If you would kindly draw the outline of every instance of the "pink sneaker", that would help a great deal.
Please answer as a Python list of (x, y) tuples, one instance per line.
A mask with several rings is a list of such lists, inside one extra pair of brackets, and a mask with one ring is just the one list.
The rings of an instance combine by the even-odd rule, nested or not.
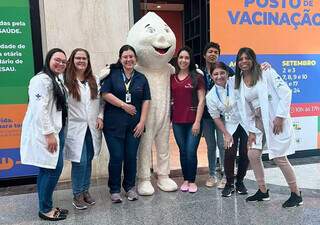
[(184, 181), (180, 188), (181, 191), (184, 192), (188, 192), (189, 190), (189, 185), (188, 181)]
[(197, 191), (197, 185), (194, 183), (190, 183), (189, 186), (189, 191), (188, 189), (189, 193), (196, 193)]

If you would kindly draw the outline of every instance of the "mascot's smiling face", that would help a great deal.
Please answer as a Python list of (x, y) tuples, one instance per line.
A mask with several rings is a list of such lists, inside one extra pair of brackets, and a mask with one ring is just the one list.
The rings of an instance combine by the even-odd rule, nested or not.
[(139, 20), (130, 30), (128, 34), (127, 41), (128, 44), (134, 47), (137, 53), (138, 60), (138, 64), (145, 67), (157, 69), (162, 67), (168, 63), (171, 59), (175, 51), (176, 45), (176, 40), (175, 36), (173, 32), (167, 24), (156, 14), (152, 12), (149, 12)]

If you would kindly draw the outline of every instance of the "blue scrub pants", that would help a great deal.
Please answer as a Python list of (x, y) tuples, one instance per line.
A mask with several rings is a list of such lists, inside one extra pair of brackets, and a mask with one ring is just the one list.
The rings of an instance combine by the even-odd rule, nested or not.
[(125, 134), (125, 138), (121, 138), (105, 134), (105, 137), (110, 156), (108, 168), (109, 172), (109, 176), (108, 185), (110, 189), (110, 194), (116, 193), (120, 193), (121, 185), (121, 180), (122, 164), (123, 166), (123, 170), (124, 178), (122, 184), (122, 186), (127, 193), (131, 188), (135, 187), (135, 183), (137, 167), (137, 155), (138, 147), (140, 142), (140, 138), (135, 138), (133, 135), (133, 131), (128, 127)]

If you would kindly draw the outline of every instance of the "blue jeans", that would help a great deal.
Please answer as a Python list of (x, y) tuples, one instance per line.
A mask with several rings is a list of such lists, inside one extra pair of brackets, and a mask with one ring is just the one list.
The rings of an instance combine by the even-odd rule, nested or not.
[(43, 168), (39, 167), (39, 173), (37, 179), (37, 184), (39, 203), (39, 211), (43, 213), (47, 213), (51, 211), (53, 207), (52, 198), (54, 189), (55, 189), (63, 168), (63, 157), (64, 135), (64, 128), (62, 128), (59, 134), (60, 144), (59, 154), (57, 164), (55, 169), (51, 169)]
[(218, 144), (219, 154), (220, 158), (219, 161), (222, 166), (224, 165), (224, 156), (225, 154), (223, 136), (222, 132), (217, 128), (212, 118), (205, 118), (207, 119), (203, 119), (203, 135), (204, 135), (207, 146), (207, 151), (209, 170), (209, 175), (211, 176), (215, 176), (216, 164), (217, 159), (216, 154), (216, 148)]
[(198, 135), (194, 136), (192, 133), (192, 123), (182, 124), (173, 123), (172, 125), (175, 139), (180, 151), (180, 162), (183, 175), (185, 181), (194, 182), (195, 182), (196, 175), (197, 169), (197, 149), (200, 141), (201, 135), (201, 130)]
[(109, 172), (109, 176), (108, 185), (110, 189), (110, 194), (116, 193), (120, 193), (121, 185), (121, 179), (122, 163), (123, 165), (123, 170), (124, 178), (122, 184), (122, 186), (126, 192), (135, 186), (136, 173), (137, 167), (137, 155), (138, 147), (140, 142), (140, 138), (134, 138), (132, 130), (128, 128), (124, 138), (115, 137), (110, 135), (105, 135), (105, 137), (110, 156), (108, 167)]
[(71, 176), (72, 180), (72, 190), (74, 195), (78, 195), (84, 192), (89, 190), (91, 177), (92, 165), (92, 160), (94, 156), (94, 151), (92, 138), (91, 133), (89, 128), (87, 128), (83, 145), (80, 162), (72, 162)]

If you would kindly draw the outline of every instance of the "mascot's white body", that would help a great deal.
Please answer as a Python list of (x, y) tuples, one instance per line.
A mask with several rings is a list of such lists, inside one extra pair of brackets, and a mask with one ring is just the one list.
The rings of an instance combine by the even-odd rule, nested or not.
[(174, 68), (168, 63), (171, 59), (175, 51), (176, 43), (176, 39), (174, 34), (167, 24), (157, 15), (153, 12), (149, 12), (136, 23), (129, 31), (127, 39), (127, 43), (135, 48), (139, 62), (136, 66), (136, 70), (144, 74), (148, 80), (151, 92), (151, 102), (146, 125), (146, 131), (142, 137), (139, 148), (138, 161), (138, 186), (137, 190), (140, 195), (153, 195), (154, 189), (150, 181), (151, 155), (152, 146), (155, 144), (156, 150), (157, 166), (156, 170), (158, 177), (157, 184), (160, 189), (164, 191), (173, 191), (177, 190), (177, 185), (173, 180), (169, 178), (170, 168), (169, 163), (170, 159), (169, 140), (170, 118), (170, 75), (174, 72)]

